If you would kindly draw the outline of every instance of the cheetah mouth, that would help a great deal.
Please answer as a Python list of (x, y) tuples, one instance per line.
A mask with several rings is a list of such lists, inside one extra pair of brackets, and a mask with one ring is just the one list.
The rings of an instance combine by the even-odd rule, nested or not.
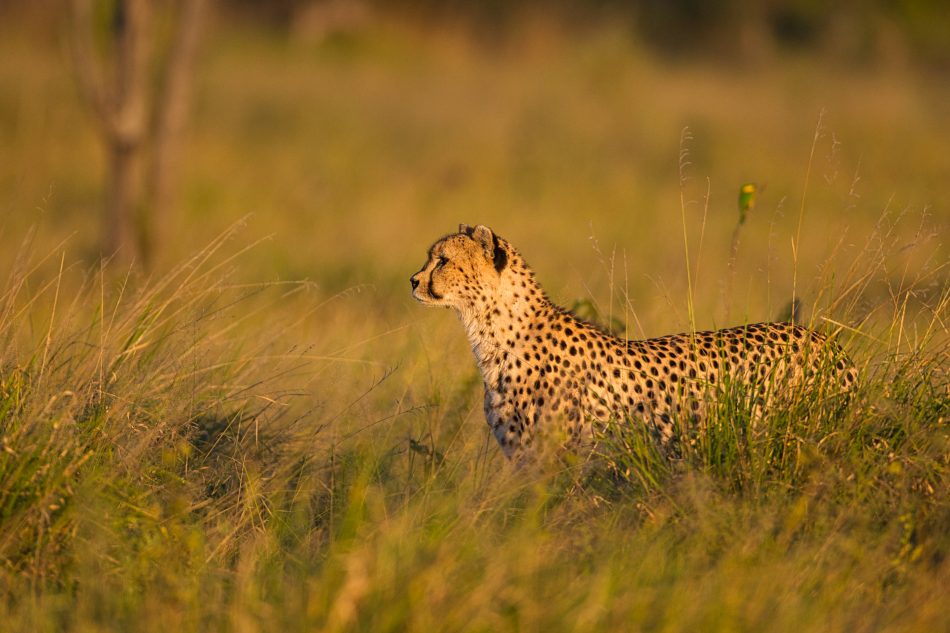
[(418, 302), (425, 305), (434, 305), (442, 297), (432, 296), (430, 289), (421, 286), (412, 291), (412, 297)]
[(417, 290), (413, 290), (411, 294), (414, 299), (418, 302), (424, 304), (429, 302), (428, 297), (420, 294)]

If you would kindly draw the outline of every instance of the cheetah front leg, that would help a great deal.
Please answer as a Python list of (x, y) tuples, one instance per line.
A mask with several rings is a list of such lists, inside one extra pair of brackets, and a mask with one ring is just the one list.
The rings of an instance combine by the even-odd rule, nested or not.
[(515, 402), (496, 390), (489, 388), (486, 384), (484, 402), (484, 409), (486, 420), (493, 435), (501, 447), (506, 457), (511, 458), (520, 450), (531, 443), (532, 435), (531, 430), (525, 421), (528, 412), (518, 410)]

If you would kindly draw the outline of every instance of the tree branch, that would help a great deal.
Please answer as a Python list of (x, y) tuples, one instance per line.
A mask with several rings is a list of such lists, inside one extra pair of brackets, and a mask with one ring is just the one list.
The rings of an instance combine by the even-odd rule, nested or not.
[(111, 121), (106, 90), (97, 61), (92, 37), (93, 13), (91, 0), (72, 0), (69, 4), (70, 22), (68, 30), (71, 55), (80, 89), (104, 133), (111, 134)]

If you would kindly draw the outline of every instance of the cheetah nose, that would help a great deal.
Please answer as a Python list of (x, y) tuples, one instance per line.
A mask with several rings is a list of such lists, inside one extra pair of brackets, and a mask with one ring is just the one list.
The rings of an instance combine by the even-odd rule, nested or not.
[(418, 287), (419, 283), (419, 281), (415, 275), (414, 275), (410, 278), (410, 282), (412, 289), (413, 290), (414, 290)]

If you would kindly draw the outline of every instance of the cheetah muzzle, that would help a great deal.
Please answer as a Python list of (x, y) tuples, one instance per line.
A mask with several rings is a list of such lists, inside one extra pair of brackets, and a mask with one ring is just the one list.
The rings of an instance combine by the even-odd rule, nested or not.
[(484, 409), (487, 422), (507, 457), (524, 454), (538, 436), (557, 437), (560, 445), (579, 446), (590, 442), (597, 427), (615, 419), (645, 423), (660, 443), (666, 445), (675, 435), (679, 424), (697, 424), (726, 384), (740, 384), (750, 391), (757, 407), (768, 407), (780, 396), (795, 390), (824, 388), (813, 377), (833, 375), (832, 391), (848, 392), (857, 374), (840, 348), (821, 334), (792, 323), (760, 323), (720, 330), (685, 333), (644, 340), (627, 340), (611, 335), (551, 302), (516, 249), (486, 226), (460, 226), (459, 232), (439, 239), (429, 250), (427, 263), (410, 279), (413, 297), (425, 305), (451, 307), (463, 323), (484, 382)]

